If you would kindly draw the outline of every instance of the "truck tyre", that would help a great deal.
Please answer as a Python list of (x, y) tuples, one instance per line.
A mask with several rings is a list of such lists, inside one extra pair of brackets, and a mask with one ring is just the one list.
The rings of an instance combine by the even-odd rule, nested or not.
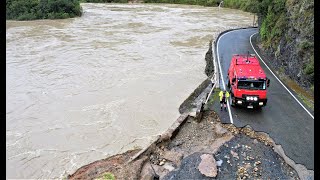
[(233, 93), (231, 93), (230, 98), (230, 105), (233, 107), (235, 107), (235, 103), (233, 101), (233, 97), (234, 99)]

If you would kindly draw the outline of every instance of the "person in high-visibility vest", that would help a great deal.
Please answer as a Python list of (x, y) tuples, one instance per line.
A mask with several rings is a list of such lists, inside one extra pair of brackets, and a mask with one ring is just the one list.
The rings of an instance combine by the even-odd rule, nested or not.
[(220, 100), (221, 111), (222, 111), (222, 107), (223, 105), (226, 112), (227, 110), (226, 104), (227, 100), (228, 96), (229, 98), (229, 94), (226, 90), (222, 91), (222, 89), (219, 94)]

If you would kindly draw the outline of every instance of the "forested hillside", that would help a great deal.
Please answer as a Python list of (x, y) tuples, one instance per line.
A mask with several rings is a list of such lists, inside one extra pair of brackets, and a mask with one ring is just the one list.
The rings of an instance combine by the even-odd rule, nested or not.
[(23, 20), (46, 19), (60, 19), (81, 16), (81, 9), (80, 4), (78, 0), (6, 0), (6, 19), (19, 20)]

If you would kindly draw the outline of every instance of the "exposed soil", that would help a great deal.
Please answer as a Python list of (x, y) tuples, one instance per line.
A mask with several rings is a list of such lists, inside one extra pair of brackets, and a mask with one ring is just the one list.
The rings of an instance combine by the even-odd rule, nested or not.
[[(221, 124), (218, 115), (212, 111), (205, 111), (200, 122), (197, 122), (194, 118), (189, 116), (183, 120), (175, 135), (166, 140), (158, 141), (151, 146), (134, 160), (130, 159), (140, 150), (129, 151), (120, 155), (113, 156), (106, 159), (97, 161), (81, 168), (73, 174), (68, 176), (68, 179), (90, 179), (101, 178), (105, 172), (112, 173), (116, 179), (219, 179), (299, 179), (297, 174), (291, 167), (287, 165), (279, 155), (273, 151), (270, 138), (266, 134), (253, 132), (249, 127), (241, 128), (237, 128), (229, 124)], [(207, 177), (201, 173), (198, 168), (202, 154), (212, 154), (216, 161), (222, 160), (222, 164), (218, 168), (218, 175), (214, 178)]]

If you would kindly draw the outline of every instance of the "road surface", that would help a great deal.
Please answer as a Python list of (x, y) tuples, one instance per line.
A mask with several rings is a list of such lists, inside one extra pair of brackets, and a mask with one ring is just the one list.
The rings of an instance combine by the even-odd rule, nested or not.
[[(243, 108), (231, 107), (229, 112), (220, 111), (218, 112), (222, 117), (224, 123), (232, 123), (238, 127), (242, 127), (249, 125), (256, 131), (260, 131), (268, 133), (275, 143), (281, 145), (287, 156), (297, 163), (305, 166), (310, 170), (314, 170), (314, 122), (313, 113), (309, 109), (309, 113), (297, 102), (297, 98), (302, 105), (304, 103), (296, 96), (296, 100), (276, 78), (260, 59), (260, 63), (270, 81), (270, 86), (268, 89), (268, 99), (267, 106), (263, 107), (262, 110), (254, 110)], [(217, 39), (216, 54), (216, 58), (221, 67), (220, 71), (224, 84), (220, 77), (220, 88), (224, 89), (224, 85), (226, 86), (227, 78), (227, 71), (231, 60), (232, 54), (247, 54), (248, 50), (252, 54), (256, 54), (250, 43), (250, 36), (257, 32), (258, 28), (250, 28), (248, 29), (242, 29), (228, 32), (224, 34)], [(292, 94), (295, 95), (295, 93), (287, 87)], [(262, 59), (267, 63), (268, 59)]]

